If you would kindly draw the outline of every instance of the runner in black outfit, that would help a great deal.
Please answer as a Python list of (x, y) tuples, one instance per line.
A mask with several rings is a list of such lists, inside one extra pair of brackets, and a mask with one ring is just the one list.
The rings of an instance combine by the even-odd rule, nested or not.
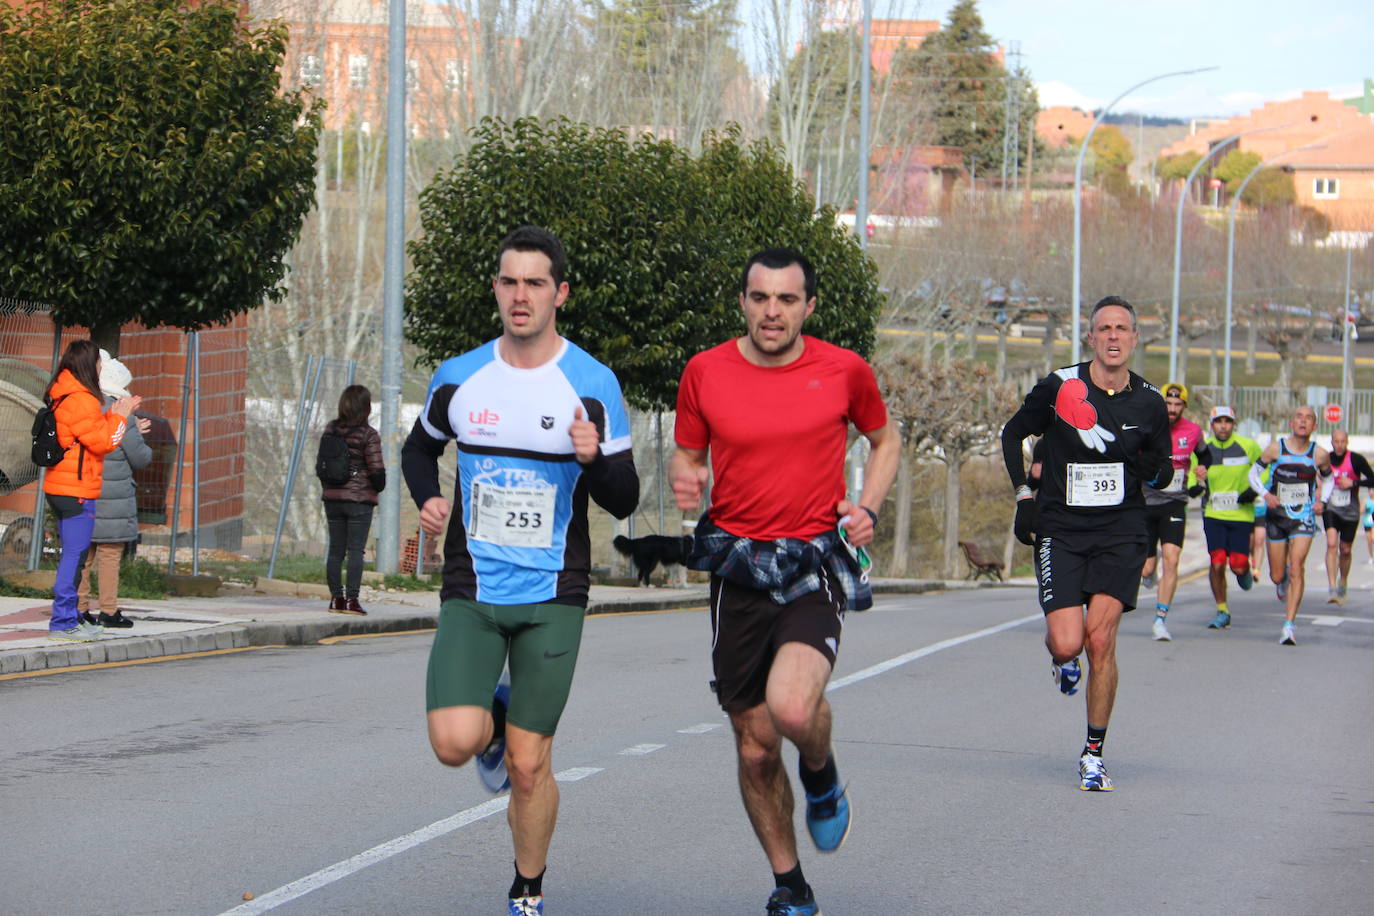
[[(1076, 693), (1081, 673), (1077, 656), (1086, 649), (1088, 657), (1087, 740), (1079, 761), (1080, 787), (1092, 791), (1109, 791), (1114, 787), (1102, 763), (1102, 749), (1116, 691), (1115, 640), (1122, 612), (1134, 609), (1146, 550), (1145, 509), (1141, 486), (1166, 486), (1173, 477), (1167, 412), (1160, 391), (1127, 368), (1138, 339), (1134, 308), (1125, 300), (1111, 295), (1093, 306), (1087, 340), (1095, 355), (1091, 361), (1060, 369), (1039, 381), (1001, 433), (1004, 457), (1017, 499), (1015, 531), (1021, 541), (1035, 546), (1035, 564), (1055, 680), (1064, 695)], [(1027, 436), (1042, 434), (1043, 460), (1038, 495), (1026, 485), (1022, 442)]]

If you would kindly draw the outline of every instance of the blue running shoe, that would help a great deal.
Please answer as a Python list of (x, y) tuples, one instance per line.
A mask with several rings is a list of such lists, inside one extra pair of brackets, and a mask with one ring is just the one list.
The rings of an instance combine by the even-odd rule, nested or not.
[[(496, 735), (486, 749), (475, 757), (477, 770), (481, 781), (485, 788), (494, 793), (498, 793), (509, 789), (510, 785), (504, 758), (506, 744), (504, 732), (500, 735)], [(508, 706), (510, 691), (509, 673), (503, 672), (493, 696), (493, 706), (501, 706), (503, 710)], [(512, 914), (518, 913), (512, 900)], [(540, 909), (532, 912), (542, 912), (542, 903), (539, 903)]]
[(806, 821), (810, 834), (817, 849), (822, 852), (833, 852), (840, 848), (847, 837), (851, 824), (850, 804), (844, 789), (837, 784), (824, 794), (817, 796), (806, 793)]
[(509, 908), (508, 916), (541, 916), (544, 912), (542, 895), (508, 898)]
[(1248, 591), (1254, 586), (1254, 577), (1252, 571), (1248, 569), (1245, 572), (1236, 576), (1239, 587), (1244, 591)]
[(1091, 754), (1083, 754), (1080, 759), (1079, 771), (1080, 777), (1080, 788), (1085, 791), (1114, 791), (1114, 784), (1106, 773), (1102, 758)]
[(1217, 629), (1222, 629), (1229, 628), (1231, 621), (1231, 615), (1226, 611), (1219, 610), (1213, 620), (1208, 624), (1208, 628)]
[(780, 887), (775, 889), (768, 900), (765, 912), (767, 916), (821, 916), (821, 911), (808, 886), (806, 899), (795, 899), (791, 889)]
[(1077, 656), (1062, 665), (1056, 664), (1052, 665), (1052, 675), (1061, 693), (1071, 696), (1076, 694), (1081, 676), (1081, 669)]

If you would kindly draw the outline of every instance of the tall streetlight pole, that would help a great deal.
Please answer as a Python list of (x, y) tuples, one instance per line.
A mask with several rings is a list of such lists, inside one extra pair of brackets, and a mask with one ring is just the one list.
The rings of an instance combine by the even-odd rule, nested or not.
[(1072, 363), (1080, 361), (1081, 333), (1080, 327), (1081, 321), (1081, 239), (1082, 235), (1081, 190), (1083, 162), (1092, 136), (1104, 117), (1116, 103), (1137, 89), (1159, 80), (1176, 76), (1190, 75), (1217, 69), (1213, 66), (1209, 67), (1160, 74), (1135, 84), (1123, 92), (1099, 111), (1083, 141), (1076, 159), (1074, 181), (1074, 209), (1072, 267), (1073, 272), (1071, 301), (1072, 315), (1072, 339), (1071, 343)]
[(1347, 247), (1344, 299), (1341, 312), (1342, 326), (1342, 408), (1348, 430), (1351, 424), (1350, 414), (1351, 408), (1351, 387), (1353, 382), (1351, 360), (1352, 323), (1351, 318), (1351, 271), (1353, 247)]
[(1291, 123), (1279, 126), (1251, 129), (1228, 137), (1216, 144), (1201, 157), (1189, 173), (1183, 184), (1176, 208), (1170, 337), (1170, 358), (1168, 376), (1169, 381), (1185, 382), (1178, 376), (1178, 328), (1180, 311), (1181, 259), (1181, 242), (1184, 207), (1193, 180), (1203, 165), (1209, 161), (1214, 155), (1242, 137), (1250, 134), (1290, 127)]
[[(403, 305), (406, 122), (406, 0), (391, 0), (389, 14), (385, 235), (383, 293), (383, 322), (381, 400), (381, 433), (384, 463), (392, 469), (400, 467), (399, 414), (402, 391), (401, 368)], [(396, 573), (399, 562), (400, 486), (394, 484), (380, 495), (380, 520), (376, 564), (378, 571)]]
[(855, 229), (861, 249), (867, 249), (868, 197), (868, 177), (870, 162), (870, 146), (871, 42), (872, 0), (863, 0), (862, 50), (861, 59), (861, 94), (860, 105), (858, 195), (856, 205)]
[(1275, 161), (1289, 155), (1315, 148), (1320, 148), (1322, 141), (1317, 142), (1279, 153), (1259, 163), (1250, 171), (1242, 182), (1229, 205), (1224, 332), (1223, 391), (1222, 399), (1224, 403), (1230, 403), (1231, 385), (1231, 360), (1235, 231), (1236, 214), (1244, 190), (1255, 176), (1263, 169)]

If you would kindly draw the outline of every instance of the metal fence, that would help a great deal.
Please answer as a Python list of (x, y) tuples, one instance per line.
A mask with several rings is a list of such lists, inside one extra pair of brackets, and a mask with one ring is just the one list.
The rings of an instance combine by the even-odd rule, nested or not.
[[(1260, 433), (1284, 430), (1292, 411), (1301, 404), (1313, 407), (1318, 417), (1317, 435), (1327, 436), (1339, 427), (1354, 435), (1374, 435), (1374, 389), (1352, 389), (1350, 404), (1343, 407), (1341, 421), (1334, 424), (1326, 419), (1325, 410), (1329, 405), (1342, 403), (1342, 389), (1322, 386), (1309, 386), (1298, 391), (1260, 387), (1232, 387), (1230, 405), (1236, 412), (1240, 434), (1252, 437)], [(1192, 407), (1208, 409), (1221, 402), (1223, 388), (1219, 386), (1191, 386)]]

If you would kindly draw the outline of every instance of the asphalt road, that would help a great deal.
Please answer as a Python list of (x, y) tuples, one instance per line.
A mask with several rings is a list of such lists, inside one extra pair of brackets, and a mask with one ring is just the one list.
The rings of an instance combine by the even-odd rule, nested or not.
[[(863, 913), (1368, 913), (1374, 885), (1374, 739), (1368, 726), (1374, 691), (1374, 617), (1367, 571), (1364, 578), (1345, 609), (1311, 602), (1311, 611), (1345, 619), (1301, 623), (1297, 648), (1278, 646), (1279, 610), (1268, 587), (1233, 600), (1233, 629), (1207, 632), (1211, 611), (1201, 582), (1184, 585), (1171, 620), (1173, 643), (1152, 642), (1144, 610), (1126, 617), (1119, 648), (1123, 680), (1105, 752), (1119, 791), (1103, 794), (1078, 791), (1075, 766), (1083, 729), (1083, 697), (1063, 698), (1052, 685), (1031, 589), (1011, 588), (888, 598), (849, 620), (833, 687), (838, 761), (855, 806), (854, 833), (836, 855), (803, 851), (803, 865), (828, 916)], [(0, 682), (0, 913), (496, 914), (512, 871), (503, 799), (482, 792), (470, 767), (450, 772), (432, 759), (423, 730), (423, 674), (429, 636), (383, 637)], [(772, 881), (737, 800), (730, 732), (707, 690), (709, 626), (704, 610), (589, 619), (574, 693), (554, 750), (563, 803), (545, 888), (549, 916), (760, 914)]]

